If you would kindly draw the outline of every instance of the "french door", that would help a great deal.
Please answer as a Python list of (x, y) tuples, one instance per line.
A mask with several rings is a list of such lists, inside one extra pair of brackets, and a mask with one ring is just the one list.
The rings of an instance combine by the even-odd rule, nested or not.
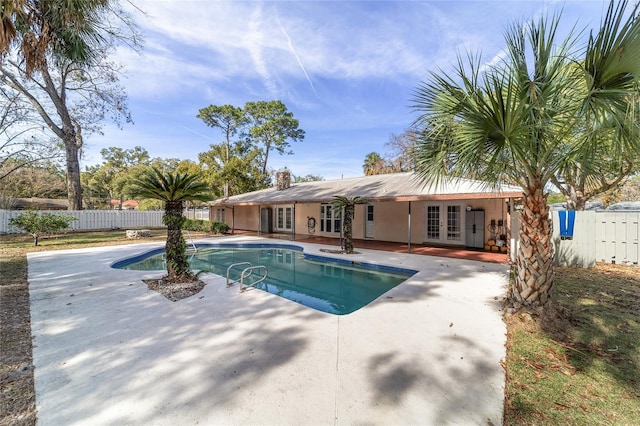
[(277, 207), (276, 210), (275, 225), (275, 229), (279, 231), (292, 231), (292, 226), (293, 218), (292, 207)]
[(463, 203), (451, 202), (429, 202), (425, 204), (425, 242), (453, 245), (464, 245), (463, 231), (464, 227), (463, 218), (463, 212), (464, 210)]

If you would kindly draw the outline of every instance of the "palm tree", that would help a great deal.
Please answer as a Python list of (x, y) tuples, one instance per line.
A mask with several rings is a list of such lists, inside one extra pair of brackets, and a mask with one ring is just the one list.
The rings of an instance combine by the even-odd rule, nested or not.
[(370, 152), (365, 158), (363, 166), (364, 172), (366, 176), (375, 175), (383, 173), (384, 167), (384, 160), (379, 153), (375, 152)]
[(198, 175), (183, 173), (164, 173), (154, 167), (151, 172), (143, 177), (136, 188), (136, 196), (143, 198), (149, 198), (163, 201), (165, 212), (162, 218), (163, 224), (167, 225), (167, 239), (165, 249), (166, 257), (167, 275), (166, 279), (170, 281), (182, 281), (194, 279), (189, 270), (189, 265), (186, 255), (186, 244), (182, 232), (182, 226), (185, 220), (183, 213), (185, 201), (206, 201), (211, 199), (208, 193), (208, 185), (198, 181)]
[(368, 200), (362, 197), (357, 196), (352, 198), (348, 198), (344, 196), (334, 196), (332, 203), (334, 214), (342, 214), (343, 219), (342, 223), (343, 229), (343, 249), (345, 253), (349, 254), (353, 253), (353, 236), (352, 223), (354, 216), (356, 204), (364, 204), (368, 203)]
[[(471, 54), (467, 64), (460, 58), (453, 76), (436, 72), (416, 90), (414, 107), (421, 114), (415, 123), (422, 132), (418, 156), (417, 173), (426, 181), (436, 183), (445, 176), (477, 178), (495, 184), (505, 181), (519, 185), (523, 191), (523, 206), (515, 275), (509, 294), (510, 300), (529, 306), (543, 306), (550, 296), (553, 284), (551, 232), (546, 188), (552, 177), (572, 164), (579, 163), (583, 171), (597, 170), (600, 166), (598, 159), (620, 162), (625, 152), (639, 152), (638, 122), (632, 119), (637, 108), (638, 84), (640, 76), (640, 22), (637, 5), (626, 15), (627, 1), (622, 1), (616, 6), (612, 0), (598, 33), (591, 33), (586, 45), (578, 46), (580, 36), (572, 32), (562, 40), (557, 34), (559, 15), (509, 27), (505, 33), (507, 49), (504, 58), (496, 64), (483, 64)], [(615, 128), (612, 144), (599, 144), (601, 134)], [(601, 149), (608, 149), (607, 155), (601, 155)]]
[(20, 49), (25, 60), (26, 75), (30, 75), (34, 71), (47, 66), (47, 55), (52, 54), (54, 58), (85, 64), (91, 60), (96, 46), (104, 42), (107, 36), (100, 33), (104, 26), (104, 12), (110, 9), (112, 0), (53, 1), (14, 0), (2, 2), (2, 15), (0, 19), (0, 55), (6, 54), (12, 44), (20, 44)]

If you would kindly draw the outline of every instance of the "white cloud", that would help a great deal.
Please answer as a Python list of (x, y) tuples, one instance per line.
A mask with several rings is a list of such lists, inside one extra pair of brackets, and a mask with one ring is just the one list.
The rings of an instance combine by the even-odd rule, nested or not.
[[(514, 20), (533, 16), (548, 7), (554, 9), (559, 6), (545, 1), (288, 1), (136, 0), (135, 5), (148, 13), (148, 17), (136, 17), (147, 43), (141, 56), (123, 49), (118, 50), (116, 59), (127, 67), (128, 79), (124, 79), (136, 125), (121, 132), (108, 130), (103, 138), (91, 138), (93, 146), (142, 145), (154, 156), (180, 156), (193, 159), (219, 136), (196, 119), (197, 110), (209, 104), (243, 105), (247, 101), (281, 99), (309, 134), (301, 146), (293, 146), (296, 156), (275, 157), (271, 166), (286, 165), (298, 175), (313, 174), (336, 177), (362, 174), (361, 163), (368, 152), (381, 149), (391, 132), (400, 132), (413, 121), (409, 107), (412, 92), (429, 71), (450, 70), (459, 52), (481, 52), (486, 60), (499, 60), (504, 53), (503, 28)], [(598, 22), (604, 0), (567, 1), (565, 14), (569, 20), (590, 18)]]

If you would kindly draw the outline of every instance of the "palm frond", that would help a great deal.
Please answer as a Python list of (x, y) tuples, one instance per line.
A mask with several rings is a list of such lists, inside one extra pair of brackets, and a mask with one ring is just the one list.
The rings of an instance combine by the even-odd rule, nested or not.
[(209, 189), (207, 184), (198, 181), (199, 176), (186, 173), (165, 173), (154, 167), (152, 171), (143, 177), (136, 187), (134, 191), (137, 197), (156, 199), (167, 202), (184, 201), (207, 201), (212, 199)]

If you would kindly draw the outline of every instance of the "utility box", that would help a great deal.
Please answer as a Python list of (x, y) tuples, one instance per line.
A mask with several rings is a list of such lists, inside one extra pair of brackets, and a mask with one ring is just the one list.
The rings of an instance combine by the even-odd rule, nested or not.
[(484, 249), (484, 228), (485, 214), (484, 210), (466, 210), (465, 235), (465, 247)]
[(260, 232), (263, 233), (273, 233), (273, 208), (263, 208), (261, 209)]

